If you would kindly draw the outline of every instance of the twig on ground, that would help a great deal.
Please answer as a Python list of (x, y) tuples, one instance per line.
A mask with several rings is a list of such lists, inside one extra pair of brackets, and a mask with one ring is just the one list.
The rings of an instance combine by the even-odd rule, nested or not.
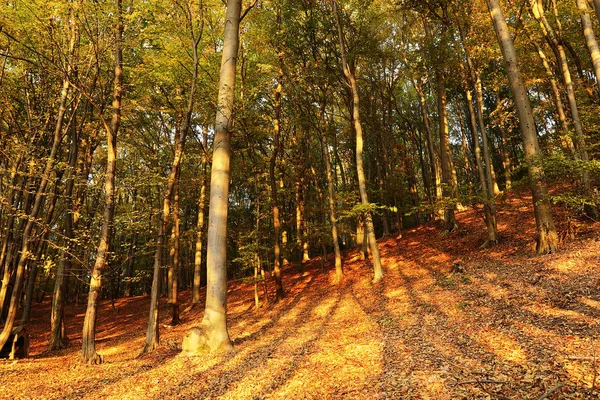
[(565, 387), (567, 385), (563, 383), (560, 384), (556, 385), (547, 390), (546, 392), (537, 398), (537, 400), (542, 400), (547, 398), (555, 392)]

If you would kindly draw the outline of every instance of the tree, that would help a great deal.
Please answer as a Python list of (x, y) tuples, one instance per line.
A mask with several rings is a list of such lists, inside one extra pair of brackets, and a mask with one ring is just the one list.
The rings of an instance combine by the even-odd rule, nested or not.
[(232, 348), (232, 343), (227, 330), (227, 253), (227, 224), (230, 172), (231, 146), (231, 132), (233, 121), (233, 112), (236, 66), (239, 43), (239, 30), (241, 10), (241, 0), (228, 0), (227, 5), (217, 107), (211, 176), (207, 257), (207, 290), (205, 312), (201, 325), (191, 330), (184, 339), (182, 350), (187, 353), (226, 351)]
[(107, 137), (107, 156), (106, 175), (104, 187), (105, 205), (100, 238), (96, 254), (96, 261), (91, 272), (90, 285), (82, 336), (82, 359), (89, 364), (98, 364), (103, 362), (103, 357), (96, 352), (95, 342), (97, 311), (98, 301), (102, 284), (102, 277), (107, 264), (115, 206), (115, 184), (117, 149), (117, 137), (121, 121), (121, 102), (123, 90), (123, 56), (122, 41), (124, 29), (122, 11), (122, 0), (116, 0), (117, 18), (115, 33), (115, 71), (112, 110), (112, 118), (109, 125), (104, 121)]
[(548, 192), (543, 169), (539, 164), (541, 153), (539, 146), (532, 108), (529, 98), (521, 77), (513, 41), (508, 29), (504, 16), (497, 0), (487, 0), (489, 10), (506, 66), (508, 78), (518, 114), (521, 136), (528, 165), (528, 173), (532, 195), (537, 229), (537, 252), (543, 254), (555, 252), (558, 246), (558, 237), (548, 202)]
[(356, 78), (348, 63), (343, 33), (337, 1), (333, 0), (332, 4), (338, 32), (339, 47), (342, 64), (342, 68), (352, 94), (352, 108), (353, 112), (352, 117), (356, 138), (356, 166), (358, 178), (358, 183), (362, 207), (365, 208), (363, 216), (369, 245), (371, 250), (373, 261), (374, 275), (373, 282), (379, 282), (383, 277), (383, 271), (380, 259), (379, 248), (376, 239), (372, 216), (372, 210), (369, 209), (370, 205), (366, 188), (366, 180), (363, 165), (363, 134), (360, 113), (360, 98)]

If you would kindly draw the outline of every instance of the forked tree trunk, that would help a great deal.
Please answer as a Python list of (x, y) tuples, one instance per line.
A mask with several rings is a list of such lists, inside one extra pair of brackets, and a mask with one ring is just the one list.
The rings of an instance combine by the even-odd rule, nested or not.
[(487, 0), (489, 10), (506, 66), (507, 73), (518, 115), (523, 146), (528, 163), (528, 172), (536, 222), (537, 232), (537, 252), (543, 254), (555, 252), (558, 246), (558, 238), (548, 201), (548, 193), (543, 170), (537, 163), (538, 159), (541, 154), (531, 104), (519, 70), (514, 44), (504, 17), (497, 0)]
[[(343, 32), (338, 9), (337, 1), (333, 0), (333, 7), (337, 26), (343, 71), (346, 78), (351, 89), (353, 102), (353, 120), (356, 137), (356, 163), (360, 196), (362, 205), (366, 208), (370, 206), (366, 188), (366, 180), (363, 165), (363, 135), (359, 108), (360, 104), (360, 100), (357, 82), (353, 72), (348, 64), (347, 59)], [(364, 214), (364, 224), (368, 240), (368, 244), (371, 250), (373, 260), (374, 274), (373, 282), (379, 282), (383, 277), (383, 272), (378, 245), (376, 239), (371, 210), (367, 210)]]
[(97, 249), (95, 263), (91, 273), (87, 307), (84, 321), (82, 337), (82, 360), (89, 364), (103, 363), (103, 357), (96, 352), (95, 341), (98, 299), (100, 294), (102, 282), (102, 275), (106, 269), (114, 216), (116, 162), (117, 152), (117, 137), (121, 120), (121, 100), (123, 88), (123, 75), (122, 42), (123, 33), (122, 0), (116, 0), (117, 12), (117, 23), (115, 37), (115, 67), (114, 90), (112, 107), (113, 111), (111, 122), (107, 129), (107, 162), (105, 184), (105, 206), (99, 244)]
[(207, 257), (207, 289), (205, 313), (200, 327), (193, 328), (185, 337), (182, 346), (183, 353), (196, 354), (206, 352), (227, 351), (233, 347), (227, 329), (227, 224), (230, 172), (231, 144), (231, 131), (233, 112), (237, 57), (239, 44), (239, 28), (241, 9), (241, 0), (228, 0), (227, 5), (217, 108), (215, 123), (215, 134), (211, 177)]

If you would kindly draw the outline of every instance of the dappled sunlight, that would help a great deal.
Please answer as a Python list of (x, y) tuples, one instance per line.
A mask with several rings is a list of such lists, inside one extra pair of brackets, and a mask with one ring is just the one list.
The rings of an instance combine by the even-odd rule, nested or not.
[[(529, 254), (527, 233), (518, 233), (514, 242), (502, 242), (491, 250), (475, 251), (481, 238), (472, 232), (481, 222), (471, 211), (456, 214), (462, 226), (458, 232), (441, 238), (434, 223), (413, 229), (398, 239), (388, 238), (382, 248), (382, 262), (386, 271), (383, 282), (372, 284), (372, 267), (353, 251), (344, 255), (344, 278), (337, 284), (332, 281), (333, 259), (322, 270), (319, 258), (307, 263), (299, 273), (292, 264), (283, 268), (285, 299), (255, 309), (253, 282), (231, 281), (228, 303), (229, 333), (235, 345), (232, 353), (189, 358), (179, 355), (180, 340), (190, 328), (202, 321), (203, 307), (185, 308), (192, 301), (189, 291), (182, 291), (182, 324), (170, 327), (170, 309), (161, 298), (160, 315), (161, 347), (152, 354), (137, 358), (144, 343), (149, 297), (116, 298), (114, 310), (108, 300), (100, 303), (97, 338), (98, 351), (106, 357), (103, 365), (91, 367), (80, 364), (81, 329), (85, 305), (67, 307), (67, 326), (71, 347), (55, 353), (45, 353), (49, 302), (34, 307), (32, 330), (32, 358), (14, 363), (0, 363), (0, 373), (12, 382), (6, 395), (14, 397), (26, 389), (34, 397), (127, 399), (198, 398), (244, 399), (249, 398), (286, 398), (429, 399), (484, 398), (492, 392), (510, 398), (538, 398), (544, 391), (562, 382), (590, 389), (594, 374), (593, 349), (600, 356), (600, 343), (591, 343), (600, 321), (600, 265), (594, 262), (600, 249), (600, 241), (573, 242), (574, 250), (543, 257)], [(503, 212), (508, 236), (516, 226), (509, 223), (520, 202)], [(31, 389), (18, 378), (23, 374), (39, 377), (39, 385)], [(270, 297), (274, 300), (274, 287), (269, 280)]]
[(532, 304), (534, 305), (523, 306), (524, 309), (543, 317), (552, 318), (562, 317), (571, 321), (579, 323), (594, 323), (594, 319), (576, 311), (556, 308), (551, 306), (547, 304)]

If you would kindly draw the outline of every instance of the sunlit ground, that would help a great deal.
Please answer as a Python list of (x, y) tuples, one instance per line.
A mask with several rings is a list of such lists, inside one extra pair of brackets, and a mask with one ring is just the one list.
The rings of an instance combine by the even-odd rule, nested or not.
[[(502, 243), (490, 250), (476, 250), (486, 237), (482, 219), (472, 211), (458, 214), (461, 230), (442, 238), (435, 223), (403, 233), (402, 239), (390, 238), (380, 242), (386, 275), (383, 283), (372, 285), (370, 268), (354, 253), (345, 254), (345, 278), (339, 286), (332, 283), (330, 269), (320, 272), (320, 260), (308, 265), (304, 274), (291, 267), (285, 271), (286, 299), (273, 306), (254, 310), (253, 285), (236, 281), (230, 285), (229, 316), (230, 334), (236, 345), (232, 353), (211, 357), (188, 358), (177, 355), (183, 334), (202, 318), (202, 310), (183, 311), (181, 326), (168, 327), (168, 308), (162, 308), (161, 348), (152, 355), (136, 358), (143, 346), (149, 299), (144, 297), (117, 300), (113, 310), (109, 301), (102, 304), (99, 320), (98, 347), (106, 362), (99, 366), (86, 366), (78, 362), (84, 306), (70, 306), (67, 311), (70, 348), (56, 353), (46, 353), (49, 312), (48, 302), (34, 308), (32, 359), (0, 362), (0, 398), (102, 398), (125, 399), (200, 398), (248, 399), (273, 398), (429, 399), (484, 398), (535, 399), (547, 394), (552, 398), (594, 398), (600, 388), (600, 381), (593, 392), (596, 356), (600, 357), (599, 331), (600, 303), (600, 226), (583, 226), (577, 240), (566, 242), (558, 255), (536, 256), (530, 252), (534, 226), (528, 197), (510, 199), (499, 207), (499, 227)], [(455, 262), (460, 262), (466, 272), (451, 272)], [(190, 303), (189, 291), (182, 294), (183, 309)]]

